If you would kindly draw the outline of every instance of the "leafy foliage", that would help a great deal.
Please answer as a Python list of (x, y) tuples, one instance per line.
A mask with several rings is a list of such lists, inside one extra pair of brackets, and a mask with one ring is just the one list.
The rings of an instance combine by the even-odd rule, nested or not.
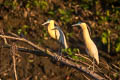
[(102, 43), (105, 45), (107, 45), (108, 53), (110, 53), (110, 34), (111, 32), (108, 28), (107, 32), (103, 32), (101, 38)]
[(26, 8), (31, 8), (35, 6), (38, 7), (40, 7), (41, 10), (45, 10), (47, 8), (48, 4), (46, 1), (42, 0), (41, 1), (39, 0), (34, 0), (32, 1), (27, 1)]
[(74, 54), (79, 52), (79, 49), (78, 48), (74, 48), (74, 49), (69, 48), (67, 49), (62, 49), (62, 52), (66, 52), (70, 57), (76, 60), (80, 59), (80, 57), (79, 57)]
[(27, 25), (23, 25), (22, 28), (18, 29), (17, 33), (20, 35), (22, 34), (27, 35), (28, 31), (27, 33), (27, 29), (30, 27)]
[(60, 19), (66, 23), (66, 22), (70, 22), (71, 18), (71, 13), (75, 10), (70, 9), (72, 10), (66, 10), (59, 8), (58, 11), (61, 16)]

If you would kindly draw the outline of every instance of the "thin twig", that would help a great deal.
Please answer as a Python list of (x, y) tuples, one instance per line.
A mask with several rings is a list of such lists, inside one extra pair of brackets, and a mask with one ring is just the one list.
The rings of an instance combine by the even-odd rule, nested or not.
[[(76, 56), (81, 57), (91, 62), (92, 64), (92, 61), (88, 58), (85, 56), (81, 54), (80, 55), (80, 51), (79, 54), (75, 54)], [(85, 63), (82, 62), (82, 61), (78, 61), (80, 62), (87, 65), (87, 66), (91, 66), (89, 64)], [(95, 65), (99, 70), (100, 72), (100, 67), (99, 69), (98, 65), (95, 64)]]
[(108, 80), (112, 80), (108, 75), (104, 74), (104, 75)]
[(92, 61), (88, 58), (87, 57), (80, 54), (75, 54), (76, 56), (81, 57), (82, 57), (87, 60), (91, 62), (92, 64)]
[[(86, 63), (80, 60), (76, 60), (70, 57), (68, 57), (71, 60), (75, 62), (79, 62), (87, 66), (90, 66), (88, 63)], [(92, 66), (92, 65), (91, 65)]]
[(15, 37), (16, 37), (20, 38), (21, 37), (16, 34), (10, 31), (8, 31), (9, 34)]
[(83, 74), (82, 75), (88, 80), (90, 80), (88, 77)]
[(117, 65), (113, 64), (112, 64), (116, 69), (120, 70), (120, 69)]
[[(0, 34), (4, 35), (4, 31), (3, 28), (0, 28)], [(5, 38), (3, 38), (5, 44), (8, 44), (7, 39)]]
[(16, 61), (15, 56), (17, 48), (14, 42), (13, 43), (11, 48), (11, 52), (13, 60), (13, 65), (15, 77), (15, 80), (18, 80), (16, 68)]
[[(94, 72), (89, 70), (85, 67), (76, 63), (73, 62), (63, 57), (60, 58), (62, 59), (58, 60), (64, 64), (68, 65), (77, 69), (87, 74), (93, 78), (97, 80), (103, 80), (104, 78), (96, 73), (94, 73)], [(36, 45), (30, 41), (27, 40), (23, 38), (18, 38), (4, 35), (0, 35), (1, 38), (5, 38), (17, 40), (25, 42), (37, 49), (43, 52), (45, 52), (50, 56), (54, 58), (57, 57), (61, 57), (56, 53), (52, 52), (48, 49), (46, 50), (43, 48)]]

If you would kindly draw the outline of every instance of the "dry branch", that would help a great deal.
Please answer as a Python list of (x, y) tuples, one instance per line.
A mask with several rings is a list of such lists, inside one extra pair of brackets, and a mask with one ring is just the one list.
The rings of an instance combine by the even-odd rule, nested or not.
[[(0, 34), (4, 35), (4, 31), (2, 27), (0, 29)], [(7, 39), (5, 38), (3, 38), (5, 44), (8, 44)]]
[[(67, 59), (63, 57), (61, 57), (61, 59), (59, 61), (65, 64), (77, 69), (87, 74), (93, 78), (97, 80), (103, 80), (104, 78), (96, 73), (87, 69), (86, 67), (82, 66)], [(1, 38), (6, 38), (15, 40), (22, 41), (29, 44), (30, 45), (35, 48), (43, 52), (45, 52), (50, 56), (54, 58), (56, 57), (60, 57), (59, 56), (57, 53), (53, 52), (48, 49), (46, 50), (43, 48), (36, 45), (30, 41), (27, 40), (23, 38), (18, 38), (4, 35), (0, 35)]]
[(13, 61), (13, 68), (15, 76), (15, 80), (18, 80), (16, 68), (16, 60), (15, 56), (17, 49), (17, 47), (13, 41), (12, 47), (11, 45), (11, 50), (10, 50), (12, 55)]

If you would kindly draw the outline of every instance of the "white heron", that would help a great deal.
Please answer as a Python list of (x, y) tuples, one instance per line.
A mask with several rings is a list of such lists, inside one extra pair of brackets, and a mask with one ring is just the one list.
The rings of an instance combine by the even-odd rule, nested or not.
[(58, 41), (60, 44), (60, 50), (62, 46), (64, 49), (67, 49), (68, 47), (65, 36), (63, 32), (60, 28), (60, 27), (56, 25), (54, 20), (49, 20), (42, 24), (43, 25), (49, 24), (48, 25), (48, 32), (51, 37), (56, 40), (58, 40)]
[(82, 28), (84, 41), (86, 47), (86, 51), (88, 55), (90, 55), (93, 59), (93, 72), (94, 70), (94, 63), (95, 65), (94, 60), (95, 59), (98, 65), (99, 63), (99, 59), (98, 50), (95, 44), (90, 37), (88, 30), (88, 28), (89, 28), (87, 24), (83, 22), (79, 22), (76, 24), (71, 25), (74, 26), (80, 26)]

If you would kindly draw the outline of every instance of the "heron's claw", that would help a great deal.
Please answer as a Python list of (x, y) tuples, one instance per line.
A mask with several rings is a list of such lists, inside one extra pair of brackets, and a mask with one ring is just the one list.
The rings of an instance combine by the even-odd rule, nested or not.
[(89, 65), (87, 68), (87, 70), (91, 70), (89, 69), (93, 66)]
[(94, 67), (90, 65), (89, 66), (88, 68), (87, 66), (87, 70), (90, 70), (91, 67), (93, 72), (94, 72)]
[(57, 56), (56, 55), (55, 60), (60, 61), (58, 60), (62, 60), (62, 56)]

